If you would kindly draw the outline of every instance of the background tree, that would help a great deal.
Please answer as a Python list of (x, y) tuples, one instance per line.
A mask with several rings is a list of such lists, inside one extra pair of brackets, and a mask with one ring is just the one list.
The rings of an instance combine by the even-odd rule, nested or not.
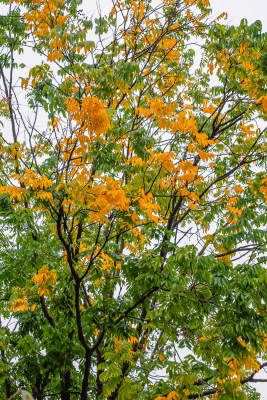
[[(266, 222), (267, 183), (266, 170), (266, 115), (267, 111), (266, 40), (259, 21), (249, 26), (244, 19), (238, 27), (221, 25), (220, 18), (209, 22), (210, 6), (208, 0), (167, 0), (155, 3), (148, 0), (115, 0), (109, 13), (90, 20), (80, 9), (78, 0), (17, 0), (10, 2), (1, 0), (1, 4), (9, 4), (7, 14), (0, 17), (1, 41), (0, 69), (2, 81), (0, 111), (2, 119), (0, 189), (1, 330), (0, 398), (7, 398), (24, 386), (35, 398), (128, 400), (133, 399), (259, 399), (248, 383), (259, 381), (256, 374), (266, 366)], [(28, 67), (18, 62), (21, 58), (30, 68), (17, 87), (17, 79)]]

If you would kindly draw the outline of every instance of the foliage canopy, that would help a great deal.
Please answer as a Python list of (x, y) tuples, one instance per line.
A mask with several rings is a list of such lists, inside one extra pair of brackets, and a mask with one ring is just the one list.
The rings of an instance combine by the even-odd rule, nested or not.
[(225, 15), (211, 21), (209, 0), (114, 0), (111, 11), (88, 18), (79, 0), (0, 0), (8, 11), (0, 17), (1, 128), (0, 151), (0, 281), (2, 325), (0, 331), (0, 398), (8, 398), (20, 388), (28, 390), (35, 398), (128, 400), (243, 399), (257, 400), (260, 396), (248, 384), (259, 381), (256, 374), (266, 366), (267, 331), (266, 308), (267, 178), (266, 171), (267, 67), (266, 38), (259, 21), (249, 26), (245, 19), (237, 26), (228, 26), (221, 22)]

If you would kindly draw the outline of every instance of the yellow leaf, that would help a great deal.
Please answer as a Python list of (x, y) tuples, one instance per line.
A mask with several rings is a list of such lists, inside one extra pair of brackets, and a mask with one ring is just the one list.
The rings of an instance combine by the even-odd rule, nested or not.
[(238, 197), (232, 197), (234, 198), (230, 198), (228, 201), (229, 204), (232, 205), (236, 205), (238, 201)]
[(173, 391), (172, 392), (171, 391), (167, 397), (167, 400), (174, 400), (178, 399), (179, 396), (177, 392)]
[(39, 270), (38, 274), (34, 275), (32, 279), (35, 283), (40, 285), (39, 291), (39, 295), (41, 296), (48, 295), (50, 292), (47, 286), (52, 285), (56, 282), (57, 278), (56, 272), (54, 269), (50, 270), (49, 270), (47, 265), (45, 265)]
[(198, 210), (198, 206), (195, 204), (191, 202), (190, 202), (188, 206), (189, 209), (194, 210)]
[(212, 105), (209, 106), (204, 108), (203, 107), (203, 112), (206, 113), (212, 114), (215, 110), (216, 108)]
[(19, 298), (15, 300), (10, 309), (10, 311), (16, 312), (19, 311), (24, 311), (28, 309), (28, 305), (29, 305), (26, 297), (24, 296), (23, 298)]

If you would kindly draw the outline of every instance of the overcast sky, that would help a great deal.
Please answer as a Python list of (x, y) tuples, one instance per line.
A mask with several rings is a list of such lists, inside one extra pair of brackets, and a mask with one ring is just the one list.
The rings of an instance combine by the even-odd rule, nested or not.
[(246, 18), (250, 24), (257, 20), (261, 20), (263, 25), (263, 29), (266, 33), (267, 29), (267, 0), (210, 0), (211, 5), (214, 11), (214, 15), (219, 14), (225, 11), (228, 13), (228, 21), (233, 24), (238, 24), (242, 18)]
[[(211, 5), (214, 11), (214, 15), (218, 15), (225, 11), (228, 12), (229, 16), (228, 21), (233, 24), (238, 24), (242, 18), (247, 18), (249, 23), (253, 23), (255, 20), (259, 19), (262, 21), (264, 30), (267, 31), (267, 0), (210, 0)], [(106, 12), (109, 8), (111, 4), (111, 0), (98, 0), (100, 4), (102, 9)], [(84, 5), (90, 8), (90, 10), (94, 9), (94, 4), (97, 2), (90, 0), (84, 0)]]

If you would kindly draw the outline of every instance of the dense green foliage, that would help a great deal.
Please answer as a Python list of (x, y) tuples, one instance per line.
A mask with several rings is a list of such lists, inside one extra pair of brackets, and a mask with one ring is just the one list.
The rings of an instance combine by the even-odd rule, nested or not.
[(266, 36), (259, 21), (250, 25), (243, 19), (238, 27), (221, 24), (222, 16), (211, 22), (209, 0), (166, 0), (155, 3), (149, 0), (117, 0), (108, 14), (89, 19), (78, 0), (16, 0), (11, 2), (0, 0), (6, 15), (0, 17), (0, 70), (1, 76), (0, 127), (0, 315), (0, 399), (7, 399), (23, 387), (36, 398), (119, 400), (209, 399), (256, 400), (259, 396), (249, 383), (261, 381), (256, 374), (267, 366), (266, 272), (267, 216), (266, 136), (267, 88)]

